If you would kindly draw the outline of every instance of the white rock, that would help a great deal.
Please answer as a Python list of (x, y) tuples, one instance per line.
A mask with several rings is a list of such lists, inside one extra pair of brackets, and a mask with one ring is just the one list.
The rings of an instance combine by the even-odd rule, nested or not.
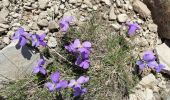
[(44, 19), (39, 19), (37, 23), (39, 25), (44, 27), (48, 26), (48, 20)]
[(6, 28), (5, 29), (9, 28), (9, 25), (4, 24), (0, 23), (0, 27), (2, 28)]
[(101, 1), (110, 6), (111, 6), (111, 1), (109, 0), (101, 0)]
[(148, 27), (151, 32), (157, 32), (158, 26), (155, 24), (148, 24)]
[(81, 0), (69, 0), (69, 3), (73, 4), (80, 3), (83, 1)]
[(56, 38), (52, 37), (49, 37), (47, 45), (48, 45), (48, 46), (53, 48), (57, 46), (57, 42)]
[(45, 9), (47, 7), (49, 0), (38, 0), (39, 8), (41, 9)]
[(3, 33), (5, 33), (6, 29), (2, 28), (0, 28), (0, 35)]
[(122, 23), (127, 21), (128, 20), (128, 16), (125, 14), (119, 14), (117, 17), (118, 21)]
[(10, 41), (9, 37), (5, 37), (4, 36), (3, 41), (5, 44), (9, 44), (10, 42)]
[(9, 0), (2, 0), (3, 5), (4, 7), (8, 7), (10, 3)]
[(8, 47), (2, 48), (4, 49), (0, 51), (0, 70), (1, 68), (0, 73), (0, 85), (3, 85), (1, 84), (3, 81), (8, 82), (12, 80), (16, 80), (24, 78), (24, 77), (32, 74), (33, 67), (34, 67), (40, 57), (40, 55), (41, 54), (37, 53), (36, 54), (30, 51), (30, 50), (31, 49), (26, 46), (25, 46), (21, 48), (17, 48), (19, 47), (15, 45), (19, 42), (16, 41), (14, 42), (13, 42), (7, 46)]
[(151, 87), (155, 85), (156, 83), (156, 79), (154, 75), (152, 74), (150, 74), (142, 78), (142, 80), (138, 83), (141, 85), (145, 87)]
[(121, 25), (117, 23), (114, 23), (110, 25), (114, 27), (113, 28), (116, 30), (119, 30), (121, 27)]
[(144, 93), (145, 93), (145, 100), (153, 100), (154, 95), (153, 97), (153, 91), (151, 89), (147, 88), (146, 89)]
[(115, 20), (116, 19), (116, 15), (114, 11), (115, 11), (114, 6), (111, 6), (109, 14), (109, 20)]
[(170, 56), (170, 47), (169, 47), (164, 43), (160, 45), (157, 45), (156, 50), (158, 57), (158, 58), (160, 62), (161, 63), (165, 65), (165, 68), (163, 69), (168, 70), (170, 71), (170, 60), (169, 62)]
[(61, 4), (60, 7), (60, 9), (64, 9), (65, 8), (64, 4)]
[(135, 94), (130, 94), (129, 96), (129, 100), (137, 100), (137, 98)]
[(60, 28), (59, 27), (59, 26), (55, 21), (51, 21), (51, 23), (50, 21), (48, 26), (49, 30), (52, 30)]
[(92, 6), (91, 0), (84, 0), (83, 3), (85, 3), (88, 7), (92, 8), (93, 4)]
[(139, 0), (134, 0), (133, 5), (134, 10), (139, 13), (141, 17), (145, 18), (151, 15), (151, 12), (144, 3)]
[(6, 17), (9, 15), (9, 10), (7, 8), (3, 8), (0, 12), (0, 23), (7, 23)]

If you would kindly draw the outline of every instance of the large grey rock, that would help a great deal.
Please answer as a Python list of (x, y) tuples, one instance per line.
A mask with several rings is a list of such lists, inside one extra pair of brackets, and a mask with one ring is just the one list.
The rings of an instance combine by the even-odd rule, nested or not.
[(33, 67), (34, 67), (37, 62), (37, 61), (40, 57), (40, 54), (38, 53), (32, 53), (30, 49), (26, 46), (23, 47), (19, 49), (16, 45), (17, 43), (17, 41), (14, 41), (6, 47), (1, 50), (0, 53), (0, 70), (1, 68), (0, 73), (0, 87), (4, 86), (3, 85), (3, 83), (10, 82), (8, 81), (20, 79), (26, 76), (31, 74), (32, 72)]
[(169, 47), (164, 43), (160, 45), (157, 45), (156, 50), (160, 63), (162, 63), (166, 66), (165, 69), (165, 70), (169, 70), (170, 72), (170, 60), (169, 62), (170, 58), (170, 47)]
[(134, 0), (133, 5), (134, 10), (139, 13), (141, 17), (145, 18), (151, 15), (151, 12), (145, 4), (139, 0)]
[(170, 27), (169, 29), (170, 23), (170, 5), (169, 7), (170, 3), (170, 0), (143, 0), (144, 2), (145, 3), (146, 3), (148, 7), (151, 11), (152, 13), (152, 17), (154, 21), (158, 26), (158, 32), (160, 37), (163, 38), (170, 39)]

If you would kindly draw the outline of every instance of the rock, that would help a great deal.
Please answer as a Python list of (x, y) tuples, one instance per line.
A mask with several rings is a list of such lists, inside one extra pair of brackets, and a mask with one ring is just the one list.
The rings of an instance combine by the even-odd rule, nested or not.
[(0, 11), (0, 23), (7, 23), (6, 17), (10, 14), (9, 13), (8, 9), (4, 8)]
[(100, 0), (109, 6), (111, 6), (111, 1), (109, 0)]
[(0, 23), (0, 27), (6, 29), (10, 28), (9, 27), (9, 25), (4, 24)]
[(50, 21), (48, 26), (49, 30), (54, 30), (59, 28), (59, 26), (55, 21), (51, 21), (51, 23)]
[(145, 87), (153, 87), (156, 83), (156, 79), (154, 75), (152, 74), (150, 74), (142, 78), (142, 80), (138, 83), (141, 85)]
[(130, 94), (129, 96), (129, 100), (137, 100), (137, 98), (135, 94)]
[(9, 37), (5, 37), (4, 36), (3, 41), (5, 44), (9, 44), (10, 42), (10, 41)]
[(5, 33), (6, 29), (2, 28), (0, 28), (0, 35), (3, 33)]
[(157, 32), (158, 26), (155, 24), (148, 24), (148, 27), (151, 32)]
[(73, 4), (80, 3), (83, 1), (81, 0), (69, 0), (69, 3)]
[(117, 23), (114, 23), (110, 25), (114, 27), (113, 28), (116, 30), (119, 30), (121, 27), (121, 25)]
[(38, 23), (33, 22), (28, 25), (31, 29), (35, 30), (39, 30), (39, 28), (37, 24)]
[(125, 14), (119, 14), (117, 17), (118, 21), (122, 23), (127, 21), (128, 20), (128, 16)]
[(145, 100), (153, 100), (154, 95), (153, 97), (153, 91), (151, 89), (147, 88), (146, 89), (144, 93), (145, 93)]
[(2, 0), (3, 5), (4, 7), (8, 7), (10, 3), (9, 0)]
[(116, 15), (114, 11), (115, 11), (114, 6), (111, 6), (111, 8), (109, 14), (109, 20), (115, 20), (116, 19)]
[(44, 27), (48, 26), (48, 20), (44, 19), (39, 19), (37, 23), (38, 25)]
[(93, 6), (91, 2), (91, 0), (84, 0), (83, 3), (85, 3), (88, 7), (92, 8)]
[(39, 8), (41, 9), (45, 9), (47, 6), (49, 1), (47, 0), (38, 0)]
[(150, 9), (152, 13), (152, 17), (154, 22), (158, 25), (158, 31), (159, 35), (161, 38), (170, 39), (170, 27), (169, 29), (170, 23), (170, 14), (169, 10), (170, 12), (170, 6), (169, 8), (170, 3), (169, 0), (143, 0), (147, 5)]
[(20, 48), (16, 48), (17, 46), (15, 45), (19, 42), (15, 41), (13, 42), (6, 47), (1, 50), (0, 53), (0, 83), (1, 87), (3, 84), (1, 83), (5, 83), (8, 82), (12, 80), (16, 80), (24, 78), (24, 77), (32, 74), (33, 67), (34, 67), (37, 62), (37, 61), (40, 57), (40, 54), (38, 53), (34, 54), (36, 53), (31, 52), (29, 47), (25, 46), (19, 49)]
[(57, 46), (57, 42), (56, 38), (52, 37), (49, 37), (47, 45), (48, 45), (48, 46), (53, 48)]
[(59, 8), (63, 10), (65, 7), (64, 3), (63, 5), (62, 3), (60, 6), (61, 7)]
[(140, 14), (141, 17), (145, 18), (151, 15), (151, 12), (145, 4), (139, 0), (134, 0), (133, 4), (131, 5), (133, 5), (133, 9)]
[(156, 50), (156, 52), (158, 56), (158, 58), (160, 62), (161, 63), (165, 65), (165, 68), (163, 69), (170, 71), (170, 61), (169, 63), (170, 55), (170, 47), (168, 46), (164, 43), (160, 45), (157, 45)]
[(56, 5), (52, 8), (54, 8), (54, 12), (57, 16), (59, 13), (59, 6)]

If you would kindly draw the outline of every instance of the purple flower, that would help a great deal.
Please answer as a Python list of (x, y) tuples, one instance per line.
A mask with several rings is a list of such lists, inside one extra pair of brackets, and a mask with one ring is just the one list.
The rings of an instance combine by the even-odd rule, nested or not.
[(128, 23), (128, 27), (129, 27), (128, 31), (128, 35), (131, 36), (133, 36), (135, 34), (136, 30), (140, 28), (140, 26), (136, 23)]
[(153, 52), (151, 51), (146, 51), (143, 56), (143, 60), (148, 61), (152, 61), (156, 59), (156, 57), (155, 57)]
[(60, 72), (58, 71), (54, 72), (56, 73), (51, 74), (50, 78), (53, 83), (58, 83), (59, 81), (60, 76)]
[(45, 69), (43, 67), (44, 63), (45, 65), (45, 60), (44, 59), (40, 59), (37, 64), (35, 68), (33, 69), (33, 73), (37, 73), (35, 74), (40, 73), (45, 75), (46, 73)]
[(34, 34), (30, 37), (32, 37), (32, 46), (39, 47), (37, 46), (43, 45), (41, 46), (46, 46), (46, 42), (44, 42), (44, 40), (46, 36), (46, 34), (40, 34), (42, 35)]
[(155, 57), (153, 52), (151, 51), (146, 51), (143, 56), (142, 59), (137, 61), (136, 63), (139, 67), (139, 69), (143, 70), (147, 65), (148, 67), (153, 69), (154, 68), (159, 65), (158, 64), (155, 60), (157, 58)]
[(23, 28), (19, 28), (14, 34), (15, 35), (11, 38), (14, 39), (19, 39), (19, 42), (20, 46), (23, 46), (30, 41), (27, 39), (29, 39), (31, 35), (32, 34), (30, 34), (26, 32), (25, 32)]
[(84, 69), (88, 69), (90, 65), (90, 61), (87, 59), (83, 59), (82, 57), (78, 56), (77, 61), (76, 59), (75, 65), (80, 65), (78, 66)]
[(162, 64), (159, 64), (159, 65), (155, 67), (155, 71), (158, 73), (164, 68), (166, 67)]
[(63, 17), (65, 18), (61, 19), (59, 23), (60, 29), (62, 32), (66, 32), (69, 28), (69, 24), (73, 21), (73, 16), (66, 16), (68, 17)]
[(68, 87), (81, 87), (81, 84), (87, 83), (89, 81), (89, 77), (82, 76), (80, 77), (76, 80), (74, 79), (70, 80), (70, 84), (69, 82)]
[(87, 90), (88, 89), (79, 87), (75, 87), (73, 88), (74, 92), (73, 95), (76, 97), (81, 95), (85, 95), (83, 94), (87, 93)]
[(67, 88), (68, 84), (68, 81), (64, 80), (61, 80), (60, 82), (56, 84), (56, 89), (59, 90), (66, 88)]
[(76, 52), (77, 50), (82, 53), (83, 52), (87, 53), (88, 55), (90, 53), (91, 49), (91, 43), (87, 41), (86, 41), (81, 44), (80, 40), (79, 39), (75, 39), (73, 43), (72, 42), (69, 46), (65, 46), (66, 49), (70, 52)]
[(147, 63), (148, 67), (152, 69), (154, 69), (157, 65), (158, 67), (158, 63), (155, 61), (150, 61), (148, 62)]
[(61, 80), (59, 80), (60, 76), (60, 72), (58, 71), (54, 72), (56, 73), (51, 74), (50, 78), (52, 82), (51, 84), (51, 82), (47, 82), (45, 85), (51, 93), (52, 92), (55, 90), (60, 90), (66, 88), (67, 88), (68, 84), (68, 81), (64, 80), (59, 81)]
[(52, 92), (55, 90), (55, 84), (51, 83), (52, 82), (47, 82), (45, 85), (51, 93)]

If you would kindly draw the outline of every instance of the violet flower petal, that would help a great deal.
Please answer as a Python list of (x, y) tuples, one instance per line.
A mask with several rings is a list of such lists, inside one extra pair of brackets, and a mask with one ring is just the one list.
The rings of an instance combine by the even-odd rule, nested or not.
[(77, 83), (82, 84), (87, 83), (89, 81), (89, 77), (82, 76), (78, 78), (80, 79), (77, 80)]
[(82, 46), (86, 48), (91, 48), (91, 43), (87, 41), (86, 41), (82, 43)]
[(158, 66), (158, 63), (155, 61), (149, 61), (151, 62), (147, 62), (148, 67), (153, 69), (154, 68)]
[(148, 61), (152, 61), (156, 59), (156, 57), (155, 57), (153, 52), (151, 51), (146, 51), (143, 56), (143, 60)]
[(71, 82), (68, 84), (68, 87), (73, 87), (75, 85), (76, 81), (76, 80), (73, 79), (69, 81)]
[(60, 76), (60, 72), (58, 71), (54, 72), (56, 73), (51, 74), (50, 79), (51, 79), (53, 83), (58, 83), (59, 81)]
[(67, 87), (68, 85), (68, 81), (64, 80), (60, 81), (60, 82), (56, 84), (56, 89), (59, 90), (60, 90)]
[(45, 85), (51, 93), (52, 92), (55, 90), (55, 85), (50, 82), (47, 82)]
[(20, 42), (20, 46), (24, 46), (28, 41), (25, 37), (21, 37), (19, 41)]

